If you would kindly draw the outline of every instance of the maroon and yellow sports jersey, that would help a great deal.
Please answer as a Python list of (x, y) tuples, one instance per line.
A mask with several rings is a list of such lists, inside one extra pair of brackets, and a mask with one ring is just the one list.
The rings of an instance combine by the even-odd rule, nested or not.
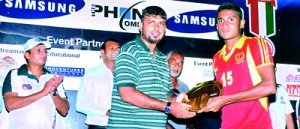
[[(273, 61), (272, 54), (270, 47), (265, 40), (257, 37), (250, 37), (242, 36), (235, 46), (226, 54), (226, 45), (219, 51), (214, 55), (213, 62), (213, 66), (217, 81), (223, 84), (224, 88), (223, 95), (228, 95), (237, 93), (248, 89), (252, 87), (261, 82), (261, 78), (257, 70), (259, 67), (267, 65), (273, 65)], [(259, 126), (261, 126), (265, 129), (272, 128), (271, 123), (270, 117), (268, 109), (268, 101), (266, 97), (258, 100), (253, 100), (251, 101), (234, 103), (227, 105), (222, 108), (222, 129), (249, 128), (253, 129), (253, 127), (263, 129)]]

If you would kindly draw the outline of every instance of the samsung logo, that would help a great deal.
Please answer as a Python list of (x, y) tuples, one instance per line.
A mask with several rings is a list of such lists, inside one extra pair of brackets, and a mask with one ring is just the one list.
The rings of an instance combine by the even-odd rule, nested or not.
[(0, 15), (12, 18), (29, 19), (36, 19), (49, 18), (62, 16), (70, 14), (78, 11), (83, 8), (85, 4), (83, 0), (31, 0), (0, 0), (0, 6), (1, 10), (0, 11)]
[(167, 27), (168, 29), (176, 32), (189, 33), (203, 33), (216, 31), (216, 26), (215, 28), (216, 22), (216, 10), (201, 10), (199, 11), (187, 12), (180, 14), (176, 15), (172, 17), (167, 20)]

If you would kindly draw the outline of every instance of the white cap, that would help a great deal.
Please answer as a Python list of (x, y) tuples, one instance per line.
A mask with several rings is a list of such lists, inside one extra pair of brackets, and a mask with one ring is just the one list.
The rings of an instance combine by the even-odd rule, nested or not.
[(40, 44), (46, 45), (44, 46), (48, 49), (52, 48), (51, 47), (51, 43), (47, 41), (44, 41), (38, 38), (32, 38), (28, 40), (24, 45), (24, 51), (27, 51), (31, 49)]

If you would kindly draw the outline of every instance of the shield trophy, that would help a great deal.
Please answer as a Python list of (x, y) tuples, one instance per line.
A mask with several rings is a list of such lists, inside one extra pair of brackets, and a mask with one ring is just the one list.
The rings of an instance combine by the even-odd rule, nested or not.
[(189, 91), (187, 94), (189, 100), (185, 100), (185, 98), (182, 102), (192, 105), (191, 106), (189, 110), (192, 111), (197, 111), (204, 107), (207, 103), (210, 97), (221, 96), (223, 91), (223, 87), (222, 84), (216, 81), (206, 81), (198, 84), (190, 90)]

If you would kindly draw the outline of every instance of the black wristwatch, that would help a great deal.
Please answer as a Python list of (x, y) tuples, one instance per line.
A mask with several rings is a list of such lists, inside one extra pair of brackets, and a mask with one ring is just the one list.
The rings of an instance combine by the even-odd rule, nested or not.
[(170, 105), (171, 107), (171, 102), (167, 102), (167, 104), (164, 110), (164, 113), (168, 115), (169, 114), (171, 113), (171, 109)]
[(56, 88), (54, 92), (52, 95), (54, 96), (58, 96), (58, 92)]

